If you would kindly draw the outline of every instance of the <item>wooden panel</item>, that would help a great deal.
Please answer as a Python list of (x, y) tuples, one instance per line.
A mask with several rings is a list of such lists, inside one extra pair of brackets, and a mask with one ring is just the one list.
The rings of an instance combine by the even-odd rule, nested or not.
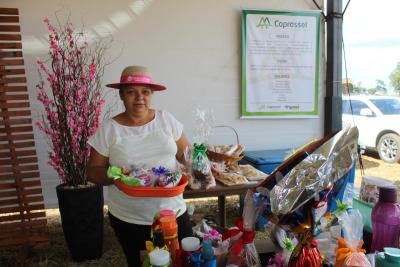
[(24, 223), (18, 222), (14, 222), (10, 223), (2, 224), (2, 229), (1, 227), (0, 232), (4, 232), (8, 229), (12, 229), (25, 227), (36, 226), (43, 224), (43, 221), (44, 223), (46, 219), (37, 219), (39, 220), (34, 220), (28, 221)]
[[(30, 119), (8, 119), (0, 120), (0, 125), (16, 125), (27, 124), (31, 124), (32, 122), (33, 121), (29, 118)], [(1, 101), (1, 97), (0, 95), (0, 99)]]
[[(0, 200), (0, 206), (5, 206), (18, 205), (22, 203), (26, 204), (38, 202), (42, 202), (43, 200), (43, 196), (39, 195), (41, 196), (35, 196), (20, 198), (13, 198), (2, 200)], [(2, 227), (4, 227), (3, 224)]]
[(0, 141), (19, 140), (25, 140), (29, 139), (32, 140), (34, 139), (34, 135), (32, 134), (14, 134), (16, 135), (6, 136), (1, 136), (0, 134)]
[(24, 60), (22, 59), (10, 59), (8, 60), (0, 60), (0, 66), (19, 66), (24, 65)]
[[(0, 198), (6, 197), (19, 196), (35, 195), (42, 194), (42, 192), (41, 188), (37, 188), (35, 189), (25, 189), (18, 191), (12, 190), (14, 191), (0, 191)], [(1, 215), (0, 217), (1, 219)]]
[(0, 103), (0, 109), (17, 108), (29, 108), (30, 106), (29, 102), (15, 102), (13, 103)]
[(27, 91), (27, 87), (25, 86), (11, 86), (1, 85), (0, 83), (0, 93), (7, 92), (23, 92)]
[(35, 165), (28, 165), (14, 166), (4, 167), (0, 167), (0, 173), (5, 173), (19, 171), (36, 170), (38, 170), (38, 165), (34, 164)]
[(13, 156), (14, 155), (15, 157), (24, 156), (29, 156), (36, 155), (36, 151), (34, 150), (21, 150), (23, 151), (6, 152), (0, 152), (0, 158), (8, 158)]
[[(5, 174), (1, 174), (0, 177), (1, 184), (0, 182), (0, 187), (7, 188), (7, 186), (11, 186), (11, 187), (16, 183), (3, 183), (4, 181), (11, 180), (21, 180), (26, 181), (23, 179), (32, 178), (37, 178), (40, 176), (39, 172), (29, 172), (25, 173), (21, 173)], [(36, 180), (35, 180), (33, 181), (28, 181), (31, 182), (35, 182)], [(41, 182), (38, 180), (37, 181)]]
[(18, 187), (31, 187), (40, 186), (40, 180), (36, 180), (32, 181), (28, 181), (16, 182), (0, 183), (0, 189), (14, 189)]
[(35, 211), (27, 214), (20, 213), (8, 215), (2, 216), (0, 216), (0, 223), (3, 222), (8, 221), (27, 220), (43, 217), (47, 216), (46, 215), (45, 212), (39, 212)]
[[(16, 237), (8, 238), (4, 240), (0, 240), (0, 246), (4, 246), (8, 247), (13, 246), (17, 246), (21, 244), (22, 243), (26, 243), (30, 245), (34, 248), (44, 248), (48, 247), (47, 240), (48, 242), (47, 238), (43, 235), (37, 236), (39, 235), (31, 235), (21, 234), (20, 236)], [(40, 232), (44, 231), (44, 227)], [(46, 244), (40, 244), (44, 242)]]
[(31, 204), (33, 205), (25, 206), (27, 205), (15, 207), (0, 207), (0, 213), (8, 213), (24, 211), (30, 211), (41, 210), (45, 209), (45, 208), (44, 204)]
[(23, 132), (31, 132), (33, 131), (33, 127), (31, 126), (22, 126), (20, 127), (16, 127), (4, 128), (0, 128), (0, 134), (5, 133)]
[[(20, 75), (25, 74), (25, 70), (23, 69), (0, 69), (0, 75)], [(1, 46), (1, 42), (0, 44)]]
[(19, 110), (15, 111), (0, 111), (0, 116), (3, 117), (13, 117), (30, 116), (31, 114), (30, 110)]
[(21, 41), (21, 35), (17, 34), (0, 34), (0, 40), (11, 41)]
[(20, 32), (20, 26), (18, 25), (0, 25), (0, 32)]
[(18, 15), (19, 13), (19, 12), (17, 8), (0, 8), (0, 14), (3, 15)]
[(27, 141), (29, 142), (14, 142), (11, 144), (8, 143), (4, 144), (0, 144), (0, 150), (15, 148), (25, 148), (34, 147), (35, 145), (36, 144), (32, 141)]
[(16, 94), (14, 95), (0, 95), (0, 101), (9, 100), (29, 100), (29, 95), (25, 94)]
[(27, 91), (22, 46), (19, 22), (18, 9), (6, 8), (0, 8), (0, 247), (8, 246), (41, 247), (48, 247), (48, 235), (46, 215), (43, 211), (44, 206), (34, 140), (29, 98)]
[(4, 84), (19, 83), (25, 83), (27, 82), (26, 77), (7, 77), (1, 78), (0, 76), (0, 84)]
[(10, 22), (13, 23), (18, 23), (19, 21), (19, 17), (17, 16), (0, 16), (0, 23)]
[(0, 49), (22, 49), (22, 43), (0, 43)]
[(21, 51), (0, 51), (0, 58), (18, 58), (23, 56)]
[(27, 158), (21, 158), (11, 159), (1, 160), (0, 158), (0, 166), (8, 165), (13, 164), (30, 163), (37, 163), (37, 158), (35, 157), (31, 157)]
[(30, 223), (26, 222), (21, 222), (20, 225), (16, 224), (14, 224), (14, 226), (18, 226), (13, 229), (9, 229), (9, 231), (0, 231), (0, 240), (5, 239), (12, 239), (21, 237), (25, 236), (25, 238), (30, 236), (34, 237), (36, 233), (41, 231), (44, 230), (43, 227), (42, 222), (37, 223), (32, 225), (27, 225)]

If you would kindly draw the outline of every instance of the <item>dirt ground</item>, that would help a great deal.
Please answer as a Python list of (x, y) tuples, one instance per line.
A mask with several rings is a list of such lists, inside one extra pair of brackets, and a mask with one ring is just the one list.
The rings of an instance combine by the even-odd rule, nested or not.
[[(370, 176), (374, 176), (384, 178), (392, 181), (396, 183), (396, 184), (400, 184), (400, 163), (392, 164), (386, 163), (379, 159), (378, 153), (371, 151), (367, 151), (366, 154), (362, 155), (362, 159), (365, 175)], [(357, 162), (356, 173), (356, 177), (355, 184), (358, 188), (361, 183), (361, 170), (359, 162)]]

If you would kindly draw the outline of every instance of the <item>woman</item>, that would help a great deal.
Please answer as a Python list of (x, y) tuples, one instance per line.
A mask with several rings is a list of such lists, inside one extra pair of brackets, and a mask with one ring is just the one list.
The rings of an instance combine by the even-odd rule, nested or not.
[(106, 172), (109, 165), (124, 167), (134, 165), (144, 165), (150, 167), (164, 166), (171, 169), (176, 168), (176, 160), (184, 164), (184, 150), (189, 144), (187, 139), (183, 133), (183, 126), (169, 112), (151, 109), (152, 92), (166, 90), (165, 86), (153, 83), (152, 78), (144, 67), (138, 66), (129, 66), (123, 70), (119, 83), (106, 85), (112, 88), (119, 89), (119, 95), (125, 107), (125, 111), (109, 120), (103, 122), (95, 134), (88, 142), (92, 148), (87, 171), (89, 181), (103, 185), (109, 185), (108, 203), (110, 223), (122, 247), (129, 266), (140, 266), (140, 250), (145, 248), (145, 241), (150, 239), (150, 228), (155, 214), (165, 207), (176, 211), (180, 210), (182, 215), (177, 218), (178, 226), (178, 236), (179, 240), (192, 234), (191, 226), (182, 195), (174, 197), (157, 198), (131, 197), (122, 192), (113, 184), (113, 180), (107, 177)]

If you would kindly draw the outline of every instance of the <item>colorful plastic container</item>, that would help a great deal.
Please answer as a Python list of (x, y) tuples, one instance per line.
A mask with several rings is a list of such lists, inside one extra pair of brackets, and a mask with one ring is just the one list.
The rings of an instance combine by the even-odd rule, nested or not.
[(141, 187), (129, 186), (123, 183), (118, 179), (114, 180), (115, 185), (122, 191), (128, 195), (130, 196), (139, 197), (170, 197), (177, 196), (183, 193), (185, 188), (188, 183), (188, 177), (184, 175), (183, 175), (179, 183), (176, 187), (167, 188), (163, 187)]

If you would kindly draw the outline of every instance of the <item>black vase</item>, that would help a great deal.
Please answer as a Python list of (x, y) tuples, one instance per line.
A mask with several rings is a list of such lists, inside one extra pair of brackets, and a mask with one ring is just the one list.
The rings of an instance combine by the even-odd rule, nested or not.
[(67, 188), (62, 184), (56, 187), (62, 226), (66, 242), (72, 258), (75, 262), (100, 258), (102, 256), (104, 219), (103, 212), (104, 199), (103, 194), (103, 187), (96, 185), (80, 188)]

